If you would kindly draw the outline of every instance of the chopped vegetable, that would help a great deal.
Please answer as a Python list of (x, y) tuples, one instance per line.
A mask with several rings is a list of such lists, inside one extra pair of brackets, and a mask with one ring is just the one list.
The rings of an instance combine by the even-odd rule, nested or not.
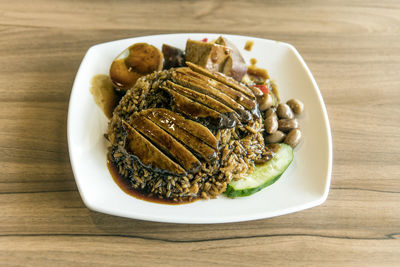
[(263, 93), (264, 94), (268, 94), (268, 87), (265, 85), (253, 85), (256, 87), (260, 89)]
[(277, 181), (291, 163), (293, 159), (293, 151), (292, 147), (286, 144), (281, 143), (272, 145), (277, 149), (272, 159), (256, 169), (252, 174), (239, 180), (230, 182), (225, 193), (226, 196), (231, 198), (248, 196), (253, 194), (270, 185)]

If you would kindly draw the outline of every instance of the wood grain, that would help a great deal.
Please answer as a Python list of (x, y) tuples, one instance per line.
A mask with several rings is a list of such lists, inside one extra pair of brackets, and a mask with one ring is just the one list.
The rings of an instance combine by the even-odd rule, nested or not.
[[(347, 265), (398, 266), (400, 259), (400, 54), (400, 1), (255, 1), (49, 1), (0, 1), (0, 151), (0, 265), (33, 265), (37, 266), (60, 265), (132, 265), (193, 266), (229, 264), (233, 266), (254, 265), (318, 265), (340, 266)], [(66, 137), (66, 124), (69, 95), (77, 69), (87, 49), (94, 44), (122, 38), (171, 32), (215, 32), (248, 35), (288, 42), (297, 47), (316, 78), (327, 107), (333, 135), (334, 160), (331, 190), (327, 201), (319, 207), (280, 217), (249, 222), (212, 225), (187, 225), (156, 223), (120, 218), (89, 211), (84, 205), (77, 190), (69, 161)]]

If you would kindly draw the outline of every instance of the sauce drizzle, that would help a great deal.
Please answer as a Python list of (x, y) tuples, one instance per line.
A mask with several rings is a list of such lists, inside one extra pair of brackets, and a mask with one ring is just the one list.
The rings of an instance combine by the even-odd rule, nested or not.
[(115, 182), (120, 188), (125, 193), (138, 199), (143, 200), (150, 202), (161, 204), (175, 205), (186, 204), (194, 202), (198, 200), (198, 198), (194, 198), (190, 200), (183, 201), (179, 201), (179, 202), (171, 200), (163, 199), (158, 198), (158, 197), (147, 194), (145, 192), (141, 192), (133, 188), (129, 180), (120, 175), (116, 166), (109, 161), (107, 161), (107, 166), (112, 177)]
[(254, 44), (254, 42), (250, 40), (249, 40), (247, 41), (246, 42), (244, 48), (245, 50), (250, 51), (251, 51)]

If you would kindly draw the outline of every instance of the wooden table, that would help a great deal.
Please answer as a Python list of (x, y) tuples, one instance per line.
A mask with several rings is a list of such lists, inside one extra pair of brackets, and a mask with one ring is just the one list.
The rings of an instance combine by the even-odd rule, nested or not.
[[(400, 266), (400, 17), (400, 1), (273, 1), (269, 3), (262, 1), (120, 1), (0, 1), (0, 169), (0, 265), (28, 265), (43, 266), (66, 265), (177, 265), (181, 266), (198, 265), (316, 265)], [(97, 43), (136, 36), (176, 32), (213, 32), (249, 35), (292, 43), (299, 50), (316, 78), (326, 103), (332, 127), (334, 158), (331, 190), (327, 201), (321, 206), (285, 216), (249, 222), (213, 225), (185, 225), (157, 223), (119, 218), (90, 211), (84, 205), (78, 193), (70, 165), (67, 146), (66, 125), (69, 95), (77, 69), (87, 49)]]

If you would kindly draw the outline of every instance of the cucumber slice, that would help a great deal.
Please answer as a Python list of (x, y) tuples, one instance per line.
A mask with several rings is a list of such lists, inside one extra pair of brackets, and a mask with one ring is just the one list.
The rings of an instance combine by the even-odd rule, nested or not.
[(272, 184), (277, 181), (293, 160), (293, 149), (288, 145), (282, 143), (280, 144), (274, 144), (273, 150), (276, 151), (272, 159), (267, 162), (263, 165), (256, 167), (255, 171), (251, 174), (239, 180), (230, 182), (227, 187), (225, 194), (228, 198), (242, 197), (251, 195)]

